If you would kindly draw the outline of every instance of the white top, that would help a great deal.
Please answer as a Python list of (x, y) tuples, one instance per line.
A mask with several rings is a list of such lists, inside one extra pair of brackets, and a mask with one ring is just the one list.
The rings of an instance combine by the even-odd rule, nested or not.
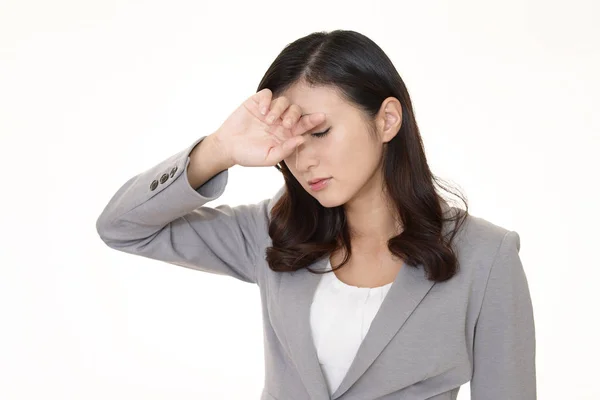
[[(311, 305), (310, 319), (312, 335), (320, 364), (328, 384), (330, 394), (334, 393), (345, 376), (352, 362), (361, 343), (370, 327), (371, 323), (393, 282), (374, 288), (351, 286), (338, 279), (334, 272), (329, 272), (322, 275)], [(328, 269), (331, 269), (330, 261), (328, 261)]]

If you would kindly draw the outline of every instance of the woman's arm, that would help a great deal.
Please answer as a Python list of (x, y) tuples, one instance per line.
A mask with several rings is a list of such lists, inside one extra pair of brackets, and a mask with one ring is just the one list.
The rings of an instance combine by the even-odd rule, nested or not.
[[(97, 231), (101, 239), (110, 247), (120, 251), (206, 272), (231, 276), (248, 283), (259, 283), (254, 266), (267, 231), (267, 199), (255, 204), (242, 205), (234, 207), (224, 205), (209, 207), (204, 204), (219, 197), (224, 191), (227, 184), (228, 176), (227, 164), (222, 161), (211, 146), (201, 147), (200, 143), (209, 136), (204, 136), (182, 151), (175, 154), (151, 168), (131, 178), (120, 187), (107, 204), (96, 222)], [(190, 156), (194, 151), (193, 164)]]
[(519, 255), (520, 245), (520, 238), (517, 232), (509, 231), (504, 237), (490, 271), (480, 313), (475, 329), (473, 355), (474, 360), (473, 373), (470, 385), (472, 400), (536, 400), (535, 331), (533, 309), (528, 284)]

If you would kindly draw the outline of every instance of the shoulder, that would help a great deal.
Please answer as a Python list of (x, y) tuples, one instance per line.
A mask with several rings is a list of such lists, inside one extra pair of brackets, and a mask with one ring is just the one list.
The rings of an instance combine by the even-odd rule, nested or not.
[(462, 222), (452, 241), (452, 244), (456, 252), (465, 256), (475, 253), (486, 255), (494, 254), (499, 247), (505, 236), (512, 231), (506, 227), (484, 218), (468, 213), (465, 218), (465, 210), (461, 208), (454, 206), (445, 199), (440, 199), (440, 203), (443, 215), (445, 219), (442, 231), (443, 235), (446, 236), (455, 229), (456, 219), (460, 216)]
[(462, 250), (464, 251), (472, 247), (489, 249), (497, 248), (504, 238), (511, 230), (506, 227), (487, 219), (470, 214), (466, 218), (463, 226), (462, 226), (458, 235), (459, 238), (457, 242)]
[(517, 232), (490, 220), (477, 216), (469, 214), (466, 218), (464, 223), (459, 230), (452, 244), (457, 254), (459, 262), (459, 267), (464, 273), (473, 278), (486, 280), (492, 267), (499, 259), (506, 259), (510, 257), (517, 260), (520, 247), (520, 237)]

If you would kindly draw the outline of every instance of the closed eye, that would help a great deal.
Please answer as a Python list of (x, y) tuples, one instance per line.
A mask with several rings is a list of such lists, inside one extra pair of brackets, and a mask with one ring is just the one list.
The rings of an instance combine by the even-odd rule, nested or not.
[(320, 138), (324, 136), (328, 133), (331, 128), (328, 128), (326, 131), (318, 133), (314, 133), (310, 135), (314, 137)]

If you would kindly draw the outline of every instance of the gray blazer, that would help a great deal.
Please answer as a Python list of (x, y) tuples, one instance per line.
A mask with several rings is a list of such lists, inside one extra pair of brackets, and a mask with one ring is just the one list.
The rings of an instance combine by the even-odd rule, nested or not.
[[(204, 204), (222, 195), (228, 182), (228, 169), (220, 172), (195, 191), (190, 185), (186, 173), (190, 152), (203, 136), (186, 148), (125, 182), (111, 198), (97, 220), (97, 231), (101, 239), (112, 249), (210, 273), (225, 275), (258, 285), (261, 298), (265, 343), (265, 381), (260, 400), (317, 400), (332, 399), (355, 400), (387, 400), (456, 399), (460, 386), (470, 381), (471, 400), (536, 400), (535, 336), (533, 309), (526, 277), (519, 255), (520, 239), (518, 233), (470, 215), (455, 240), (460, 266), (459, 273), (445, 283), (434, 283), (425, 278), (422, 266), (404, 266), (399, 271), (345, 377), (333, 395), (329, 395), (310, 332), (309, 313), (313, 295), (322, 276), (303, 269), (292, 273), (280, 273), (270, 270), (264, 256), (264, 249), (272, 244), (268, 232), (269, 211), (283, 191), (283, 186), (274, 197), (253, 204), (209, 207)], [(315, 269), (325, 269), (329, 257), (323, 257), (311, 266)], [(444, 202), (444, 212), (457, 210)]]

